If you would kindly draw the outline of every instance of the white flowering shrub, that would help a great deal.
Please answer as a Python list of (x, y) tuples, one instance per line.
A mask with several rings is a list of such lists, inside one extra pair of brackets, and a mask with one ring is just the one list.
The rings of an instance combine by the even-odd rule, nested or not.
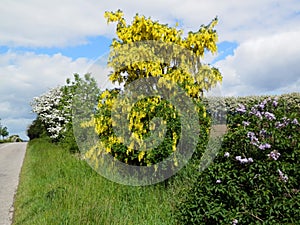
[(50, 138), (57, 139), (62, 136), (66, 129), (66, 124), (70, 123), (71, 119), (71, 100), (65, 101), (64, 102), (61, 100), (65, 100), (63, 90), (61, 86), (50, 89), (48, 92), (38, 97), (34, 98), (31, 104), (33, 112), (37, 114), (40, 119), (45, 125)]
[[(98, 98), (100, 91), (94, 78), (89, 74), (85, 74), (82, 79), (78, 74), (74, 74), (74, 80), (67, 79), (66, 85), (53, 88), (39, 97), (35, 97), (31, 103), (32, 109), (37, 115), (37, 118), (28, 129), (27, 133), (30, 139), (44, 137), (42, 136), (48, 135), (53, 140), (62, 144), (64, 148), (68, 149), (71, 152), (78, 152), (78, 147), (73, 132), (72, 114), (74, 110), (81, 110), (82, 106), (93, 108), (93, 102), (88, 98)], [(84, 102), (89, 102), (84, 104), (81, 104)]]
[(300, 94), (295, 94), (270, 97), (258, 97), (251, 100), (246, 104), (240, 101), (235, 105), (235, 109), (231, 109), (232, 113), (228, 115), (228, 132), (223, 138), (222, 147), (215, 159), (213, 164), (204, 171), (196, 175), (195, 182), (179, 201), (177, 208), (179, 224), (298, 224), (300, 220), (300, 172), (300, 112), (299, 108)]

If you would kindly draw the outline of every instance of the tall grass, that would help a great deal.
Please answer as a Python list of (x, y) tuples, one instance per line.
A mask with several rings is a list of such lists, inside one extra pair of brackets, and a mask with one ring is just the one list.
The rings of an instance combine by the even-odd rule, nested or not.
[(174, 188), (166, 188), (164, 184), (142, 187), (138, 187), (126, 186), (114, 183), (102, 177), (93, 170), (83, 161), (58, 146), (41, 139), (29, 142), (25, 159), (21, 173), (20, 182), (15, 201), (15, 212), (13, 224), (16, 225), (44, 225), (69, 224), (74, 225), (78, 224), (121, 225), (140, 224), (151, 225), (176, 224), (172, 215), (174, 204), (174, 192)]

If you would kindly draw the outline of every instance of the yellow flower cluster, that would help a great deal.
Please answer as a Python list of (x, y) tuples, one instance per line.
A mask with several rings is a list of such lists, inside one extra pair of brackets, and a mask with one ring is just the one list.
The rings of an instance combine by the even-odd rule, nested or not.
[(186, 91), (193, 97), (199, 97), (204, 90), (208, 90), (223, 79), (218, 69), (205, 65), (201, 63), (199, 57), (203, 57), (205, 50), (215, 53), (217, 49), (216, 43), (218, 39), (217, 33), (214, 29), (218, 22), (217, 17), (207, 26), (202, 25), (197, 32), (189, 32), (187, 37), (182, 37), (183, 31), (152, 20), (143, 16), (136, 15), (131, 25), (127, 25), (121, 11), (115, 12), (106, 12), (105, 16), (108, 22), (117, 22), (117, 33), (118, 39), (113, 40), (112, 47), (108, 63), (114, 70), (110, 75), (111, 82), (129, 83), (142, 77), (155, 76), (153, 77), (162, 76), (180, 84), (184, 84)]

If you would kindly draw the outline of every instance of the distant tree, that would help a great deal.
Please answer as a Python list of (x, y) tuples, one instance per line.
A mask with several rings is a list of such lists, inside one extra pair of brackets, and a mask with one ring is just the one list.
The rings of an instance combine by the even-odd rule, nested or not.
[(0, 119), (0, 136), (2, 136), (2, 140), (9, 135), (8, 128), (7, 127), (3, 127), (1, 123), (1, 117)]
[(2, 139), (3, 139), (9, 135), (8, 128), (7, 127), (3, 127), (2, 129), (1, 127), (1, 133)]

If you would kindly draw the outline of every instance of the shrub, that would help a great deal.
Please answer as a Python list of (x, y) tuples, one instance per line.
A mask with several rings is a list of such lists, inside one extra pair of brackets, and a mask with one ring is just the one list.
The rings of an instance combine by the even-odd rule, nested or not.
[(27, 131), (27, 136), (32, 140), (36, 138), (40, 138), (46, 136), (47, 136), (47, 130), (44, 124), (40, 118), (38, 117), (37, 117), (28, 128)]
[[(300, 157), (300, 138), (299, 111), (293, 111), (298, 107), (285, 101), (285, 95), (277, 98), (267, 98), (257, 104), (240, 105), (230, 117), (229, 131), (224, 137), (221, 150), (211, 166), (203, 172), (198, 174), (195, 182), (177, 205), (177, 218), (180, 224), (237, 224), (282, 224), (296, 224), (300, 219), (299, 207), (300, 191), (299, 183), (300, 177), (299, 171), (300, 167), (299, 161)], [(287, 105), (289, 105), (287, 114)]]

